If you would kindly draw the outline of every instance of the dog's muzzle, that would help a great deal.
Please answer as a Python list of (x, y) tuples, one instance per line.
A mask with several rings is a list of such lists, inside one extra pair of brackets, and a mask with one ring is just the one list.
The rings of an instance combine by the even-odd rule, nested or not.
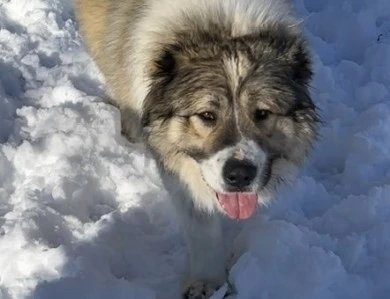
[(243, 139), (233, 146), (225, 148), (214, 154), (201, 162), (201, 166), (202, 176), (205, 182), (215, 193), (220, 207), (227, 216), (232, 219), (239, 220), (250, 218), (254, 214), (258, 204), (259, 189), (262, 184), (262, 174), (266, 165), (267, 155), (257, 143), (249, 139)]
[(250, 161), (231, 158), (226, 161), (222, 171), (222, 176), (228, 192), (224, 193), (217, 193), (217, 198), (221, 206), (229, 218), (236, 220), (242, 220), (251, 217), (256, 209), (257, 203), (257, 194), (254, 192), (246, 192), (247, 190), (252, 184), (257, 175), (258, 168)]
[(240, 160), (232, 158), (227, 160), (223, 168), (222, 173), (224, 181), (230, 191), (235, 191), (240, 192), (245, 191), (245, 189), (251, 185), (257, 174), (257, 167), (250, 162), (252, 161), (244, 160)]

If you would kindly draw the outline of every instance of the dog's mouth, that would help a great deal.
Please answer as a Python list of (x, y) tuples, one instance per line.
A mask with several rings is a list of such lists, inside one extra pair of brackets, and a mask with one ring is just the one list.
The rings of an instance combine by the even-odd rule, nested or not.
[[(254, 192), (216, 192), (216, 197), (220, 205), (229, 218), (233, 220), (244, 220), (249, 218), (253, 215), (256, 210), (257, 206), (257, 199), (258, 195)], [(202, 179), (207, 186), (211, 189), (213, 189), (207, 182), (204, 177), (202, 172)]]
[(254, 213), (256, 209), (257, 205), (257, 194), (253, 192), (231, 192), (229, 193), (217, 193), (217, 198), (221, 206), (229, 218), (236, 220), (242, 220), (250, 218)]

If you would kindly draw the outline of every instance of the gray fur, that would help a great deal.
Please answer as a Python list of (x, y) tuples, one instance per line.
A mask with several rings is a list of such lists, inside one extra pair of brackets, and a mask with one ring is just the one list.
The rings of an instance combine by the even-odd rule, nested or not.
[[(122, 0), (76, 0), (76, 9), (89, 50), (105, 76), (113, 103), (121, 110), (123, 131), (130, 140), (140, 140), (146, 144), (158, 163), (164, 184), (171, 195), (188, 242), (190, 254), (190, 268), (183, 293), (185, 298), (207, 298), (211, 290), (221, 285), (226, 279), (226, 261), (219, 218), (224, 212), (216, 198), (216, 192), (225, 191), (221, 181), (222, 166), (229, 157), (236, 157), (257, 163), (256, 181), (248, 188), (258, 194), (258, 204), (265, 205), (281, 183), (289, 178), (290, 172), (301, 165), (316, 138), (318, 117), (308, 89), (312, 74), (312, 68), (306, 44), (289, 9), (282, 0)], [(166, 7), (164, 13), (158, 10)]]

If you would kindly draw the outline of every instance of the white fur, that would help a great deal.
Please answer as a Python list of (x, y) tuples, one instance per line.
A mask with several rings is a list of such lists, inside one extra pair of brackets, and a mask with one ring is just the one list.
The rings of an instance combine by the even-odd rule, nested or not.
[[(132, 28), (129, 43), (131, 50), (128, 57), (129, 86), (131, 103), (127, 103), (133, 110), (141, 115), (144, 101), (149, 91), (151, 63), (157, 58), (164, 46), (175, 43), (173, 33), (187, 28), (191, 30), (191, 25), (186, 24), (184, 17), (193, 18), (199, 24), (205, 26), (211, 19), (222, 26), (228, 21), (232, 22), (231, 33), (232, 37), (240, 36), (252, 33), (262, 27), (278, 23), (293, 28), (297, 28), (298, 21), (292, 17), (290, 5), (286, 0), (145, 0), (148, 7), (143, 15)], [(221, 229), (216, 209), (221, 209), (216, 199), (215, 191), (223, 192), (222, 175), (222, 168), (226, 159), (235, 154), (241, 155), (245, 158), (254, 162), (259, 168), (259, 176), (267, 158), (266, 153), (252, 141), (243, 140), (235, 146), (221, 151), (200, 166), (195, 161), (186, 165), (179, 165), (178, 177), (184, 180), (180, 182), (175, 181), (171, 182), (177, 190), (171, 194), (184, 228), (189, 246), (190, 256), (190, 285), (195, 282), (195, 287), (200, 286), (199, 281), (206, 282), (205, 287), (216, 287), (222, 284), (226, 278), (225, 265), (226, 260)], [(261, 190), (260, 203), (267, 203), (273, 190), (270, 188), (266, 190)], [(227, 61), (226, 66), (235, 72), (235, 61)], [(261, 189), (259, 184), (253, 184), (253, 190)], [(232, 74), (232, 79), (236, 78), (238, 74)]]
[[(189, 250), (189, 273), (184, 282), (185, 288), (194, 288), (198, 289), (200, 286), (216, 288), (224, 283), (226, 279), (226, 258), (222, 231), (219, 216), (215, 211), (216, 200), (211, 199), (216, 196), (209, 187), (205, 186), (204, 181), (196, 183), (199, 188), (194, 190), (199, 191), (198, 194), (190, 193), (185, 185), (179, 184), (175, 179), (168, 175), (162, 177), (166, 186), (171, 190), (170, 195), (177, 212), (187, 243)], [(199, 174), (195, 173), (191, 178), (197, 179), (197, 177), (201, 178)]]
[(250, 187), (253, 192), (257, 192), (260, 186), (261, 188), (260, 176), (264, 169), (267, 155), (258, 145), (256, 142), (247, 139), (243, 139), (234, 146), (221, 150), (208, 159), (203, 161), (201, 164), (201, 168), (202, 174), (207, 184), (216, 192), (222, 193), (227, 192), (223, 178), (222, 170), (227, 160), (230, 158), (236, 157), (241, 160), (245, 159), (252, 162), (257, 167), (258, 171), (253, 183)]

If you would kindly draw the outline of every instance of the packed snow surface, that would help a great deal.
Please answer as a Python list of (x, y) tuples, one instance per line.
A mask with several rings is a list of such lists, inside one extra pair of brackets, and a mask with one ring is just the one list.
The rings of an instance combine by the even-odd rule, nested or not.
[[(104, 87), (101, 76), (84, 49), (75, 20), (70, 0), (0, 0), (0, 299), (35, 298), (39, 299), (138, 298), (177, 298), (180, 278), (185, 270), (187, 251), (166, 192), (162, 187), (153, 161), (141, 146), (130, 145), (121, 135), (118, 110), (104, 102)], [(294, 185), (283, 189), (272, 205), (241, 225), (226, 224), (229, 242), (238, 258), (229, 275), (229, 280), (236, 286), (238, 299), (334, 299), (386, 299), (390, 297), (390, 0), (295, 0), (313, 53), (315, 76), (312, 86), (313, 97), (320, 109), (324, 123), (321, 129), (321, 138)]]

